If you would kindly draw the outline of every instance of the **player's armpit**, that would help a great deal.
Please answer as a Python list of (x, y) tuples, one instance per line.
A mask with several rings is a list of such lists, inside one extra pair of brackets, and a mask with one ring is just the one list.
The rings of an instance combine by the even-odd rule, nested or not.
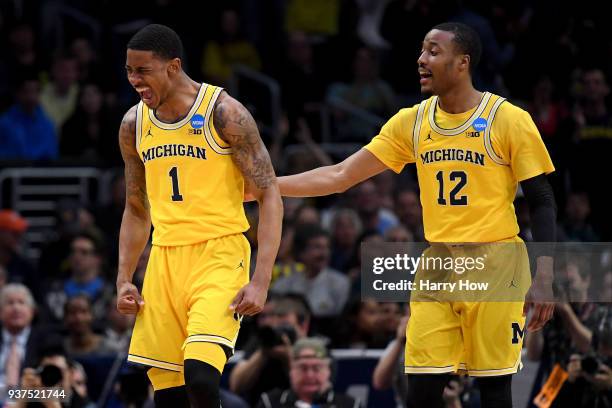
[(147, 197), (146, 188), (145, 169), (136, 149), (135, 136), (136, 138), (136, 112), (137, 106), (134, 106), (125, 114), (122, 120), (119, 132), (119, 144), (121, 152), (125, 165), (126, 201), (126, 209), (130, 209), (134, 214), (144, 217), (148, 217), (149, 209), (149, 202)]
[(224, 92), (218, 98), (213, 115), (213, 121), (216, 131), (222, 139), (231, 145), (233, 159), (241, 171), (247, 184), (246, 190), (258, 199), (262, 191), (276, 184), (276, 178), (268, 152), (260, 137), (256, 123), (250, 113), (243, 105)]

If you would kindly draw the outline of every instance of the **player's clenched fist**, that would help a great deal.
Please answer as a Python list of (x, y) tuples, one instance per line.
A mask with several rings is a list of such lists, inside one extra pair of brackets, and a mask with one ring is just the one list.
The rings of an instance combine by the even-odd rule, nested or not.
[(267, 287), (259, 287), (255, 282), (251, 282), (240, 289), (229, 308), (239, 314), (249, 316), (254, 315), (262, 311), (267, 297)]
[(144, 306), (144, 301), (140, 295), (136, 286), (129, 282), (124, 282), (122, 283), (118, 283), (117, 288), (117, 308), (120, 313), (125, 314), (137, 314), (140, 308)]

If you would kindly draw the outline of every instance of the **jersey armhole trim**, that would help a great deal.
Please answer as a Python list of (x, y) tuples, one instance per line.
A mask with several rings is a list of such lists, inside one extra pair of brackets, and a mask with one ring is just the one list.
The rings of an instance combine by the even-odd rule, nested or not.
[(143, 103), (144, 102), (140, 101), (137, 106), (136, 113), (136, 122), (135, 141), (135, 145), (136, 149), (140, 157), (139, 148), (142, 136), (142, 115)]
[(489, 115), (489, 119), (488, 120), (490, 124), (485, 130), (483, 139), (486, 152), (492, 161), (500, 165), (508, 166), (510, 164), (505, 162), (503, 158), (498, 155), (493, 148), (490, 134), (498, 108), (500, 107), (502, 103), (507, 100), (504, 98), (500, 97), (494, 104)]
[(221, 146), (216, 139), (213, 133), (217, 132), (211, 127), (212, 123), (212, 114), (218, 97), (223, 90), (221, 87), (217, 87), (214, 92), (208, 104), (205, 119), (205, 137), (208, 144), (212, 150), (221, 155), (230, 155), (232, 152), (231, 146)]
[(413, 153), (416, 162), (417, 159), (417, 154), (419, 138), (423, 115), (424, 110), (428, 100), (423, 100), (419, 105), (419, 106), (413, 127)]

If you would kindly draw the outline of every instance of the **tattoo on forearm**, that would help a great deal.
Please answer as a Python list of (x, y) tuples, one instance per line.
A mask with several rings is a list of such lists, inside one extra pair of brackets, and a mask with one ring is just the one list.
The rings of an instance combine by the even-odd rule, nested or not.
[(149, 203), (146, 191), (146, 183), (144, 170), (144, 166), (138, 155), (135, 145), (136, 113), (136, 107), (132, 107), (125, 115), (121, 123), (119, 138), (120, 149), (124, 160), (125, 166), (126, 198), (128, 202), (137, 202), (145, 210), (149, 209)]
[(247, 181), (260, 189), (265, 189), (273, 183), (275, 176), (269, 155), (260, 137), (256, 123), (246, 108), (236, 102), (231, 104), (221, 99), (216, 105), (213, 118), (215, 127), (220, 136), (232, 146), (233, 159), (240, 169)]

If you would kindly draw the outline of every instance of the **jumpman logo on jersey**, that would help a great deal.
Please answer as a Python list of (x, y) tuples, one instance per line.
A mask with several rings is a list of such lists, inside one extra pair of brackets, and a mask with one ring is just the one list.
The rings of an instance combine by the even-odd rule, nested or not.
[(151, 130), (149, 127), (147, 134), (146, 133), (145, 137), (153, 137), (153, 133), (152, 135)]
[(430, 133), (429, 133), (427, 137), (426, 139), (425, 137), (425, 141), (429, 140), (433, 141), (433, 140)]

